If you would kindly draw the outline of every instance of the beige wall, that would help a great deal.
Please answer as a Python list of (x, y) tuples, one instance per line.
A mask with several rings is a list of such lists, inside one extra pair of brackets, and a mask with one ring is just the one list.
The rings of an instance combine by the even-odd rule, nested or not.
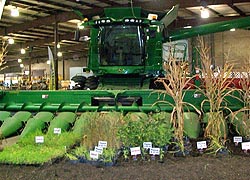
[(248, 30), (237, 30), (233, 32), (229, 31), (225, 32), (217, 33), (214, 34), (214, 53), (215, 63), (217, 66), (221, 66), (226, 62), (235, 63), (235, 70), (241, 68), (244, 61), (249, 59), (250, 57), (250, 31)]
[[(70, 67), (81, 67), (86, 66), (86, 62), (87, 62), (86, 58), (82, 58), (78, 60), (65, 60), (64, 63), (65, 79), (63, 80), (69, 80), (69, 71)], [(49, 77), (50, 72), (49, 65), (45, 63), (36, 63), (31, 66), (32, 71), (35, 70), (44, 70), (45, 75), (48, 75)], [(58, 63), (58, 73), (59, 77), (63, 77), (63, 63), (64, 62), (60, 61)], [(28, 67), (24, 68), (27, 70), (28, 70)]]

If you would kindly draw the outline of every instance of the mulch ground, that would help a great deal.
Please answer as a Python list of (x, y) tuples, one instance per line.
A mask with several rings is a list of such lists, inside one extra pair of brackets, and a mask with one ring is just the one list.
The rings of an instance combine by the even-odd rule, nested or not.
[(225, 180), (250, 180), (250, 172), (249, 168), (250, 162), (250, 155), (243, 153), (239, 147), (234, 147), (232, 144), (231, 149), (231, 155), (226, 155), (218, 156), (203, 154), (197, 155), (191, 155), (184, 157), (175, 157), (170, 154), (166, 156), (163, 163), (157, 160), (153, 161), (145, 161), (139, 160), (135, 161), (131, 160), (127, 162), (122, 161), (118, 162), (116, 166), (105, 167), (101, 166), (95, 166), (88, 164), (74, 162), (66, 160), (62, 160), (49, 164), (45, 164), (40, 166), (10, 165), (0, 165), (0, 180), (75, 180), (143, 180), (147, 179), (154, 180)]
[(219, 157), (221, 158), (210, 156), (199, 156), (197, 157), (169, 157), (164, 163), (154, 162), (123, 162), (111, 167), (97, 167), (92, 165), (80, 163), (75, 164), (67, 161), (61, 161), (58, 163), (42, 165), (43, 166), (24, 166), (2, 165), (0, 167), (0, 179), (3, 180), (68, 180), (93, 180), (97, 179), (100, 180), (143, 180), (147, 179), (156, 180), (194, 180), (198, 179), (209, 180), (249, 180), (250, 174), (249, 167), (250, 161), (250, 157), (245, 156)]

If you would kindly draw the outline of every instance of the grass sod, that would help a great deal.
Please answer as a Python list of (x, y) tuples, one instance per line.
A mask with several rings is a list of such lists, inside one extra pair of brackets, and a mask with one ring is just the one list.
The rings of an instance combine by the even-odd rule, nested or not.
[(42, 164), (46, 163), (51, 162), (59, 158), (64, 157), (68, 149), (69, 149), (75, 144), (79, 141), (79, 137), (75, 134), (71, 132), (66, 132), (59, 135), (44, 135), (44, 144), (36, 144), (35, 141), (35, 136), (40, 136), (44, 134), (38, 131), (34, 133), (22, 139), (15, 144), (11, 146), (4, 148), (0, 153), (0, 163), (9, 164), (24, 164), (29, 165)]

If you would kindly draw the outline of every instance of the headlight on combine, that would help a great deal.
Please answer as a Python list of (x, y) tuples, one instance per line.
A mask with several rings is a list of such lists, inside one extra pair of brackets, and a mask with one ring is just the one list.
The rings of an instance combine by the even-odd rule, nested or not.
[(126, 18), (122, 21), (126, 24), (142, 24), (143, 22), (143, 20), (142, 19), (130, 18)]
[(94, 24), (99, 25), (107, 25), (113, 22), (112, 21), (112, 20), (108, 18), (109, 19), (99, 19), (94, 21)]

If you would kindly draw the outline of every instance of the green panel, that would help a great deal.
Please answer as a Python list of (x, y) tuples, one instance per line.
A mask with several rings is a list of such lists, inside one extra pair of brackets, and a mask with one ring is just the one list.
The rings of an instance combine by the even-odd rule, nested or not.
[(14, 116), (10, 117), (5, 120), (0, 128), (0, 131), (3, 137), (8, 137), (18, 132), (23, 126), (23, 122), (28, 121), (28, 120), (31, 116), (31, 114), (30, 112), (20, 111), (21, 112), (17, 112)]
[(104, 11), (106, 17), (110, 17), (116, 19), (121, 19), (125, 17), (141, 17), (141, 8), (136, 7), (134, 8), (133, 9), (128, 7), (129, 8), (105, 8)]
[(48, 133), (54, 133), (54, 128), (61, 128), (61, 132), (64, 132), (68, 130), (75, 120), (76, 116), (75, 113), (71, 112), (61, 112), (63, 113), (59, 113), (58, 116), (57, 116), (51, 121), (48, 131)]
[(22, 138), (38, 130), (42, 130), (46, 127), (46, 123), (51, 121), (52, 120), (54, 115), (50, 112), (40, 112), (35, 115), (37, 116), (35, 116), (28, 121), (23, 131), (22, 132), (20, 137)]
[(185, 112), (184, 115), (184, 129), (185, 135), (189, 137), (190, 138), (195, 139), (199, 137), (201, 130), (200, 122), (198, 114), (197, 114), (193, 112)]
[(250, 124), (249, 113), (245, 112), (239, 112), (231, 121), (237, 133), (241, 136), (245, 137), (249, 137), (250, 135)]
[(10, 112), (6, 111), (0, 111), (0, 121), (5, 121), (5, 119), (9, 118), (11, 114)]
[(171, 41), (179, 40), (181, 39), (185, 39), (196, 36), (200, 35), (204, 35), (218, 32), (227, 31), (233, 28), (243, 28), (250, 27), (250, 17), (246, 17), (244, 18), (240, 18), (228, 21), (219, 22), (207, 24), (195, 27), (189, 29), (185, 29), (177, 30), (170, 32), (170, 36), (169, 37)]
[[(123, 111), (121, 110), (130, 111), (143, 111), (147, 112), (152, 111), (172, 111), (172, 106), (169, 104), (173, 104), (173, 99), (168, 95), (164, 94), (164, 90), (160, 91), (146, 90), (114, 90), (110, 91), (102, 90), (88, 90), (84, 91), (20, 91), (16, 92), (6, 91), (4, 96), (0, 100), (0, 111), (4, 111), (8, 110), (11, 104), (12, 111), (18, 111), (26, 109), (32, 112), (43, 111), (57, 112), (64, 111), (76, 112), (95, 111)], [(117, 98), (122, 97), (142, 97), (142, 106), (130, 105), (132, 106), (123, 106), (118, 103), (113, 106), (91, 106), (91, 99), (94, 97), (113, 97)], [(206, 98), (197, 90), (186, 90), (185, 92), (184, 101), (190, 103), (197, 108), (200, 109), (202, 101)], [(239, 99), (231, 97), (226, 98), (227, 102), (227, 107), (235, 111), (243, 107), (243, 103)], [(189, 111), (196, 112), (192, 106), (185, 106), (185, 112)], [(209, 110), (209, 104), (203, 105), (203, 111), (208, 112)], [(239, 93), (235, 93), (234, 96), (241, 97)]]
[(84, 112), (84, 114), (83, 112), (79, 118), (77, 118), (77, 119), (75, 123), (74, 122), (73, 133), (74, 133), (80, 136), (81, 138), (84, 134), (83, 128), (84, 129), (86, 125), (86, 122), (90, 119), (92, 119), (95, 115), (96, 117), (96, 112)]

